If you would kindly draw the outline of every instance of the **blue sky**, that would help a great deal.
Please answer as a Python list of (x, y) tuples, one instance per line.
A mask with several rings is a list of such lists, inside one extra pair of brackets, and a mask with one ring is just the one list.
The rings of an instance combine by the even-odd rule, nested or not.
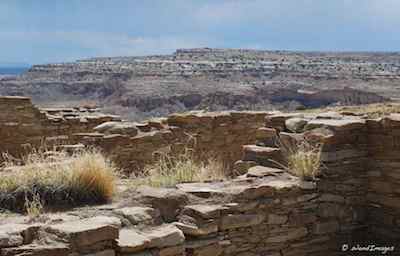
[(94, 56), (113, 56), (170, 53), (177, 48), (208, 47), (217, 47), (291, 50), (370, 51), (400, 51), (400, 0), (39, 0), (0, 0), (0, 63), (9, 62), (43, 63), (69, 61)]

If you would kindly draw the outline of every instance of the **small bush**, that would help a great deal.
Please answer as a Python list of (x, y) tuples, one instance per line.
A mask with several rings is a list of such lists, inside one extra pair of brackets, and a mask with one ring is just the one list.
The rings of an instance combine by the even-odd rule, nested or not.
[(285, 152), (286, 159), (287, 163), (287, 170), (297, 176), (305, 180), (313, 180), (319, 175), (321, 167), (321, 145), (313, 145), (307, 142), (303, 142), (298, 145), (288, 147), (286, 146), (283, 151)]
[(26, 157), (24, 166), (7, 167), (6, 171), (0, 172), (0, 208), (4, 208), (14, 210), (23, 210), (27, 207), (22, 203), (26, 201), (30, 202), (34, 201), (35, 197), (39, 197), (41, 202), (50, 207), (78, 205), (84, 204), (106, 202), (112, 198), (115, 188), (115, 181), (116, 173), (114, 167), (99, 151), (89, 150), (69, 156), (65, 154), (52, 154), (36, 152)]
[(169, 153), (161, 153), (155, 164), (145, 167), (145, 177), (141, 178), (139, 183), (155, 187), (172, 187), (179, 183), (198, 182), (222, 180), (227, 178), (227, 169), (223, 162), (217, 159), (211, 158), (206, 161), (200, 161), (195, 158), (193, 151), (189, 149), (185, 149), (184, 153), (174, 156)]

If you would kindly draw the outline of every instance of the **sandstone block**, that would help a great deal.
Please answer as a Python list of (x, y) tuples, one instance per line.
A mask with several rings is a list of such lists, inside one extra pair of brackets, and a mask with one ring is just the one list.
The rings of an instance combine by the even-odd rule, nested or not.
[(182, 244), (184, 242), (185, 238), (182, 231), (173, 225), (171, 224), (166, 224), (152, 229), (151, 230), (147, 230), (142, 233), (150, 242), (149, 243), (148, 248), (159, 248), (170, 247)]
[(124, 253), (128, 253), (139, 252), (149, 247), (150, 241), (148, 238), (138, 232), (134, 230), (128, 229), (121, 229), (119, 233), (119, 237), (117, 241), (117, 248), (119, 252)]
[(120, 134), (132, 136), (132, 137), (137, 135), (138, 133), (138, 129), (135, 125), (135, 123), (129, 122), (116, 122), (110, 121), (112, 122), (106, 122), (95, 127), (94, 130), (97, 132), (107, 134)]
[(151, 204), (153, 208), (158, 209), (163, 219), (168, 222), (174, 221), (179, 212), (188, 201), (187, 195), (183, 192), (179, 190), (172, 189), (158, 188), (153, 188), (145, 186), (141, 186), (137, 190), (141, 195), (147, 201)]
[(220, 225), (220, 229), (222, 230), (233, 229), (244, 227), (254, 226), (259, 224), (263, 222), (265, 220), (266, 216), (261, 214), (239, 214), (235, 215), (229, 215), (222, 217)]
[(154, 222), (154, 220), (160, 217), (160, 213), (158, 210), (148, 207), (125, 207), (127, 208), (123, 208), (115, 210), (115, 214), (116, 213), (126, 218), (134, 225), (142, 223), (150, 223)]
[(295, 118), (290, 118), (285, 121), (285, 126), (289, 131), (299, 133), (297, 132), (302, 132), (304, 128), (307, 124), (308, 121), (306, 119), (297, 117), (293, 117)]
[(51, 225), (46, 227), (46, 231), (56, 235), (72, 244), (74, 248), (78, 248), (94, 244), (101, 241), (114, 240), (118, 238), (119, 233), (119, 229), (121, 225), (120, 220), (114, 217), (94, 217), (92, 218), (84, 219), (76, 221), (66, 222), (59, 224)]
[(202, 218), (206, 219), (219, 218), (221, 210), (225, 209), (227, 208), (222, 205), (214, 204), (213, 205), (209, 204), (199, 204), (195, 205), (189, 205), (184, 208), (182, 212), (182, 214), (184, 214), (192, 216), (199, 216)]
[(186, 235), (197, 237), (200, 236), (206, 236), (218, 232), (218, 225), (217, 221), (210, 221), (199, 224), (200, 223), (188, 223), (176, 222), (174, 223), (177, 228), (178, 228)]

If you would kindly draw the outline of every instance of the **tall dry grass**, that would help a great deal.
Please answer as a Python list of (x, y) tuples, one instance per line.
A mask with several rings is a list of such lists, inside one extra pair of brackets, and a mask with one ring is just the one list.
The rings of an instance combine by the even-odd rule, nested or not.
[(294, 175), (299, 177), (304, 180), (314, 180), (320, 173), (322, 167), (321, 154), (322, 146), (312, 144), (306, 141), (301, 141), (300, 143), (294, 144), (281, 144), (281, 148), (284, 154), (286, 160), (286, 164), (282, 165), (286, 170)]
[(93, 150), (86, 150), (70, 156), (64, 153), (50, 154), (46, 151), (37, 151), (25, 157), (23, 166), (12, 166), (11, 162), (0, 174), (0, 208), (4, 208), (14, 210), (23, 210), (26, 206), (25, 202), (42, 202), (48, 207), (66, 206), (95, 203), (105, 202), (111, 199), (115, 190), (115, 181), (117, 173), (111, 162), (102, 155), (99, 151)]
[(183, 153), (175, 155), (168, 153), (161, 153), (158, 158), (158, 159), (154, 164), (146, 166), (145, 171), (145, 176), (138, 179), (137, 184), (143, 184), (155, 187), (172, 187), (180, 183), (199, 182), (223, 180), (228, 178), (228, 168), (223, 162), (217, 158), (210, 158), (205, 161), (201, 161), (196, 159), (194, 151), (190, 149), (186, 148)]

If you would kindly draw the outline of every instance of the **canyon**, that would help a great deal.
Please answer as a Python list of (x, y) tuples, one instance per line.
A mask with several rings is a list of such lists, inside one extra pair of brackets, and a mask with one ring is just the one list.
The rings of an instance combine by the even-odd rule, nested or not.
[(121, 115), (125, 119), (140, 121), (150, 117), (165, 116), (172, 113), (194, 110), (218, 111), (223, 110), (292, 110), (337, 105), (356, 105), (396, 100), (399, 96), (400, 56), (396, 53), (367, 53), (303, 52), (200, 48), (198, 49), (179, 49), (173, 54), (152, 56), (95, 58), (80, 60), (70, 63), (35, 65), (28, 71), (18, 77), (8, 77), (0, 79), (0, 95), (27, 96), (32, 98), (35, 104), (49, 107), (94, 105), (100, 107), (104, 113)]

